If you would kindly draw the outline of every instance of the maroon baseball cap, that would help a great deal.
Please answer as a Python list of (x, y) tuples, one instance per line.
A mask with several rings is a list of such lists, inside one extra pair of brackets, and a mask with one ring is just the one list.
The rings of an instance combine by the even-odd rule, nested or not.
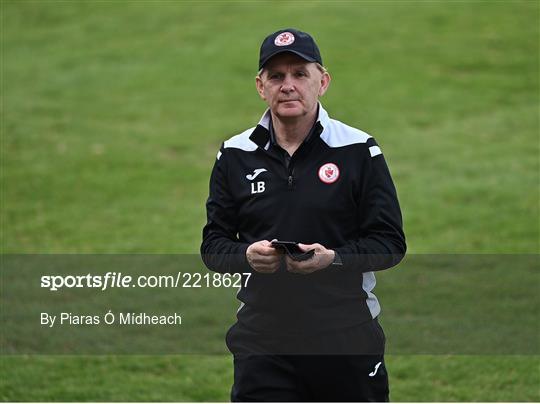
[(299, 56), (309, 62), (317, 62), (322, 65), (322, 60), (319, 49), (314, 40), (309, 34), (292, 28), (283, 29), (271, 34), (264, 39), (260, 49), (259, 66), (259, 70), (275, 55), (285, 52), (291, 52)]

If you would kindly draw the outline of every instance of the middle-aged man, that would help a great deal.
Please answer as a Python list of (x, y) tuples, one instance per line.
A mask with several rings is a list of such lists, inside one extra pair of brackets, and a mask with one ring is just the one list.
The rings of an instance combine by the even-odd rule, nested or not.
[[(251, 273), (249, 280), (238, 293), (241, 306), (237, 314), (238, 321), (227, 333), (227, 344), (234, 356), (234, 383), (231, 396), (233, 401), (389, 401), (388, 378), (384, 362), (384, 334), (377, 320), (381, 308), (372, 291), (375, 285), (374, 272), (395, 266), (402, 258), (406, 249), (400, 209), (392, 180), (381, 150), (372, 136), (330, 118), (318, 99), (327, 91), (331, 79), (324, 67), (318, 47), (310, 35), (294, 29), (284, 29), (269, 35), (261, 45), (256, 87), (268, 108), (257, 125), (225, 141), (218, 153), (210, 181), (210, 193), (207, 203), (207, 223), (203, 230), (202, 257), (209, 269), (223, 273)], [(273, 241), (296, 241), (303, 252), (314, 251), (302, 260), (276, 245)]]

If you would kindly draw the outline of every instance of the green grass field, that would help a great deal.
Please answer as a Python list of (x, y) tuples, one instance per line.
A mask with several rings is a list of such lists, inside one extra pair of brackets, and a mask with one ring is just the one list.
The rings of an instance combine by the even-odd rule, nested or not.
[[(286, 2), (56, 1), (0, 0), (1, 10), (1, 210), (1, 253), (139, 253), (196, 254), (199, 246), (210, 171), (221, 141), (255, 124), (265, 108), (254, 88), (259, 44), (266, 34), (290, 25), (314, 34), (334, 82), (322, 101), (333, 117), (375, 135), (390, 165), (403, 211), (410, 254), (502, 254), (506, 257), (540, 253), (539, 182), (539, 1), (309, 1)], [(233, 372), (229, 355), (108, 356), (1, 355), (0, 398), (5, 401), (227, 401)], [(514, 354), (389, 354), (392, 401), (540, 401), (540, 370), (538, 341)], [(383, 321), (391, 329), (393, 317), (417, 322), (427, 307), (461, 310), (464, 303), (440, 270), (412, 278), (420, 285), (441, 285), (421, 308), (393, 296), (392, 271), (385, 273), (376, 291), (383, 304)], [(469, 288), (483, 287), (506, 297), (501, 318), (513, 317), (538, 331), (538, 268), (518, 280), (511, 276), (513, 268), (504, 268)], [(479, 310), (489, 312), (488, 301), (478, 300)], [(520, 292), (533, 290), (530, 305)], [(525, 287), (508, 289), (509, 279)], [(489, 338), (501, 337), (495, 326)]]

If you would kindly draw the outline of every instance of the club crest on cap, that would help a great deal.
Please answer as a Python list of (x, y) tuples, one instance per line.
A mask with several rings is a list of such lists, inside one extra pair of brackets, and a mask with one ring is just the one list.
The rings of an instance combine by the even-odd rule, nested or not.
[(274, 43), (276, 46), (286, 46), (292, 44), (295, 40), (295, 38), (293, 34), (289, 32), (284, 32), (282, 33), (281, 33), (275, 38)]
[(322, 165), (319, 169), (318, 174), (319, 178), (323, 183), (330, 184), (334, 183), (339, 178), (340, 172), (338, 166), (333, 163), (327, 163)]

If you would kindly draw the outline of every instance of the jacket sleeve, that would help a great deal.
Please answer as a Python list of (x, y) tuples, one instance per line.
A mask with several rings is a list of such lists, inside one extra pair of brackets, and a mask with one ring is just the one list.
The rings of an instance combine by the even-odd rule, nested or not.
[(210, 270), (222, 273), (237, 273), (248, 272), (252, 270), (247, 262), (246, 251), (249, 244), (240, 242), (238, 238), (238, 230), (237, 207), (228, 184), (227, 173), (226, 151), (222, 145), (212, 171), (210, 179), (209, 196), (206, 203), (207, 222), (203, 229), (203, 239), (200, 250), (203, 261)]
[(344, 270), (360, 270), (364, 272), (384, 270), (398, 264), (404, 257), (406, 250), (405, 236), (402, 227), (402, 217), (396, 191), (387, 165), (383, 155), (374, 139), (370, 138), (366, 145), (363, 169), (363, 179), (359, 199), (359, 209), (357, 216), (360, 231), (359, 238), (352, 240), (348, 240), (346, 244), (334, 249), (341, 259)]

